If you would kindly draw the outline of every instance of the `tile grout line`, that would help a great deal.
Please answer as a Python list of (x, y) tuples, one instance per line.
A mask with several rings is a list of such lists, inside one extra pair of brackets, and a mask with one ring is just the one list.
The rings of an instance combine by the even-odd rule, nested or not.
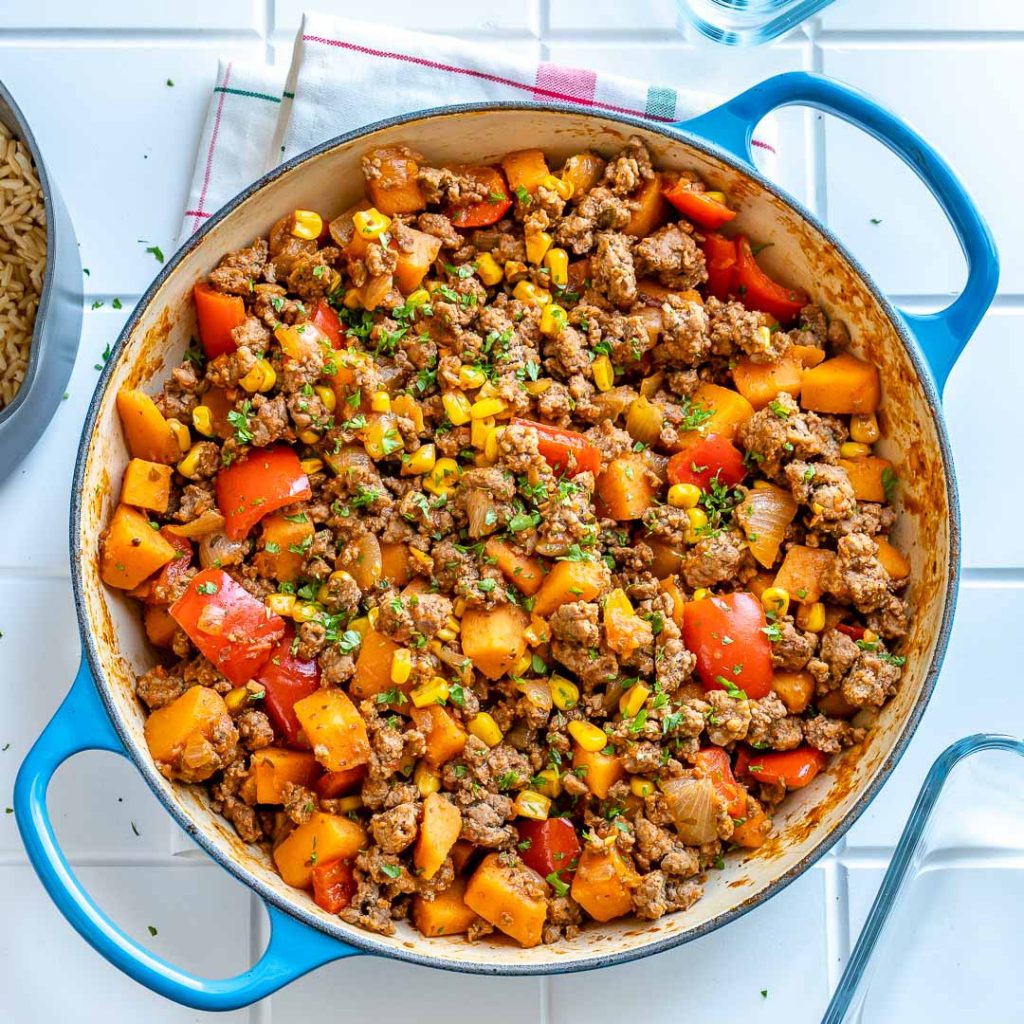
[(832, 858), (825, 866), (825, 918), (827, 961), (827, 972), (830, 995), (836, 989), (849, 954), (849, 891), (846, 867), (839, 861)]

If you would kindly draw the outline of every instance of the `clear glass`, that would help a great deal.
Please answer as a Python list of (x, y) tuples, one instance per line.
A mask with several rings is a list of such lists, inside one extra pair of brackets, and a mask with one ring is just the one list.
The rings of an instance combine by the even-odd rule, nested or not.
[(703, 34), (714, 41), (729, 45), (755, 45), (769, 41), (785, 33), (830, 4), (834, 0), (677, 0), (683, 15)]
[(1007, 1024), (1024, 1020), (1024, 973), (1021, 969), (1021, 926), (1024, 910), (1024, 741), (1006, 736), (975, 735), (956, 742), (939, 757), (928, 774), (860, 936), (822, 1024), (890, 1024), (895, 1021), (961, 1024), (983, 1020), (988, 1024)]

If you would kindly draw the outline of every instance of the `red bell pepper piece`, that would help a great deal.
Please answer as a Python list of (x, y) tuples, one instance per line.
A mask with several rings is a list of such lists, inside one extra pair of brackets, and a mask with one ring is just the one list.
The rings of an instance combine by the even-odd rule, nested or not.
[(738, 214), (724, 204), (702, 192), (693, 190), (692, 183), (685, 179), (681, 179), (662, 190), (662, 195), (687, 218), (703, 228), (713, 230), (734, 219)]
[(319, 299), (309, 320), (326, 335), (330, 342), (333, 349), (340, 349), (342, 345), (342, 327), (337, 312), (324, 299)]
[(784, 287), (775, 282), (762, 271), (755, 259), (748, 240), (744, 235), (736, 238), (737, 252), (737, 263), (733, 290), (747, 308), (768, 313), (783, 325), (793, 321), (809, 301), (809, 295), (800, 289)]
[(710, 294), (724, 301), (732, 289), (735, 277), (737, 264), (737, 249), (735, 241), (716, 234), (708, 234), (702, 244), (708, 276), (707, 289)]
[(742, 746), (737, 753), (736, 774), (752, 780), (775, 785), (783, 782), (789, 790), (807, 786), (828, 764), (828, 756), (816, 749), (805, 745), (789, 751), (761, 753)]
[(716, 791), (726, 802), (729, 815), (733, 818), (745, 817), (746, 811), (746, 791), (734, 778), (728, 753), (722, 748), (717, 746), (708, 746), (697, 752), (695, 765), (699, 773), (712, 781)]
[(771, 644), (766, 634), (767, 622), (761, 602), (752, 593), (739, 591), (723, 596), (710, 596), (698, 601), (687, 601), (684, 607), (683, 639), (686, 647), (696, 655), (696, 670), (705, 690), (739, 688), (751, 699), (759, 699), (771, 693), (773, 672)]
[(579, 433), (534, 421), (515, 418), (511, 421), (518, 425), (536, 430), (538, 437), (538, 450), (554, 471), (571, 477), (580, 472), (589, 471), (596, 475), (600, 470), (601, 464), (600, 452)]
[(210, 568), (201, 571), (190, 580), (184, 594), (168, 609), (171, 615), (196, 646), (224, 676), (236, 686), (241, 686), (257, 675), (285, 631), (285, 622), (221, 569)]
[(341, 771), (324, 773), (317, 781), (314, 787), (319, 796), (324, 799), (332, 799), (351, 794), (359, 789), (367, 773), (367, 765), (362, 765)]
[(181, 555), (163, 566), (157, 573), (129, 592), (129, 596), (149, 604), (164, 604), (169, 603), (168, 595), (174, 585), (190, 567), (193, 555), (193, 547), (189, 540), (178, 536), (165, 526), (160, 529), (160, 533)]
[(314, 865), (312, 873), (312, 883), (315, 903), (328, 913), (336, 914), (349, 905), (356, 891), (357, 886), (351, 866), (347, 861), (338, 860)]
[(520, 838), (518, 849), (524, 863), (544, 877), (557, 872), (562, 882), (567, 882), (575, 872), (581, 850), (581, 845), (574, 827), (568, 819), (555, 817), (544, 820), (522, 819), (516, 825)]
[(312, 494), (308, 478), (301, 468), (300, 461), (295, 451), (285, 444), (261, 449), (253, 449), (246, 458), (222, 469), (215, 480), (218, 507), (225, 518), (225, 532), (230, 539), (242, 539), (264, 516), (285, 506), (310, 498)]
[(741, 482), (746, 473), (742, 454), (727, 438), (710, 433), (707, 437), (699, 439), (671, 457), (666, 468), (670, 483), (692, 483), (706, 491), (710, 490), (714, 481), (726, 486), (733, 486)]
[(855, 641), (859, 641), (863, 639), (865, 631), (864, 626), (852, 625), (841, 623), (834, 627), (839, 631)]
[(266, 660), (256, 679), (264, 688), (265, 694), (263, 704), (274, 725), (290, 746), (297, 743), (301, 727), (294, 711), (294, 704), (299, 700), (315, 692), (320, 685), (320, 669), (317, 661), (298, 658), (292, 652), (294, 632), (288, 626), (277, 645)]
[(193, 294), (201, 343), (207, 356), (212, 358), (235, 351), (238, 347), (231, 334), (232, 330), (245, 322), (246, 316), (243, 299), (238, 296), (229, 295), (216, 291), (203, 282), (194, 286)]
[(492, 225), (501, 219), (512, 205), (512, 199), (503, 174), (496, 168), (488, 166), (475, 166), (459, 169), (461, 173), (475, 179), (482, 184), (487, 191), (488, 199), (467, 205), (457, 206), (449, 203), (445, 210), (453, 225), (458, 229), (477, 228)]

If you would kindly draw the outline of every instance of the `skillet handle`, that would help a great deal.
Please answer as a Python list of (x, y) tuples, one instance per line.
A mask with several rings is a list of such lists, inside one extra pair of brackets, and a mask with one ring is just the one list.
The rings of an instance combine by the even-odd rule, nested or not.
[(858, 90), (825, 77), (807, 72), (789, 72), (770, 78), (701, 116), (672, 125), (716, 144), (752, 166), (751, 135), (761, 119), (776, 108), (791, 105), (806, 105), (828, 112), (864, 130), (902, 159), (931, 192), (954, 228), (968, 266), (967, 282), (960, 295), (944, 310), (926, 315), (899, 312), (918, 340), (940, 393), (956, 360), (988, 308), (995, 293), (999, 274), (999, 261), (993, 238), (978, 210), (948, 163), (913, 129)]
[(71, 690), (18, 770), (13, 799), (17, 822), (32, 865), (58, 908), (87, 942), (112, 964), (148, 988), (172, 1000), (199, 1010), (222, 1011), (246, 1006), (270, 994), (313, 969), (331, 961), (357, 954), (361, 951), (314, 930), (266, 903), (271, 923), (271, 938), (263, 955), (251, 969), (228, 979), (205, 979), (183, 971), (142, 947), (100, 910), (75, 876), (57, 843), (46, 805), (47, 788), (55, 771), (68, 757), (85, 750), (105, 750), (127, 757), (127, 753), (104, 708), (84, 659)]

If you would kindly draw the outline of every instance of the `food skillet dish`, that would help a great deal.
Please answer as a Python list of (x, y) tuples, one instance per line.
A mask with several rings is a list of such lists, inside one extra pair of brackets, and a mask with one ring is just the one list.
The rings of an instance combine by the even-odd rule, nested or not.
[(554, 171), (540, 150), (511, 152), (495, 167), (438, 167), (397, 145), (365, 155), (366, 200), (327, 225), (313, 209), (288, 211), (253, 245), (227, 254), (194, 293), (199, 338), (155, 398), (126, 387), (116, 399), (132, 458), (102, 548), (102, 579), (141, 601), (148, 637), (167, 656), (137, 680), (151, 756), (168, 779), (204, 785), (244, 841), (269, 843), (280, 876), (347, 922), (387, 935), (406, 916), (425, 936), (507, 934), (526, 947), (575, 935), (588, 919), (654, 918), (690, 907), (731, 848), (757, 848), (770, 833), (773, 808), (827, 767), (829, 756), (864, 739), (858, 715), (884, 705), (900, 684), (908, 562), (887, 540), (898, 482), (890, 462), (873, 454), (881, 395), (877, 368), (849, 353), (842, 309), (826, 309), (760, 270), (755, 253), (772, 240), (731, 235), (729, 198), (684, 173), (655, 171), (643, 142), (633, 138), (608, 161), (583, 151)]

